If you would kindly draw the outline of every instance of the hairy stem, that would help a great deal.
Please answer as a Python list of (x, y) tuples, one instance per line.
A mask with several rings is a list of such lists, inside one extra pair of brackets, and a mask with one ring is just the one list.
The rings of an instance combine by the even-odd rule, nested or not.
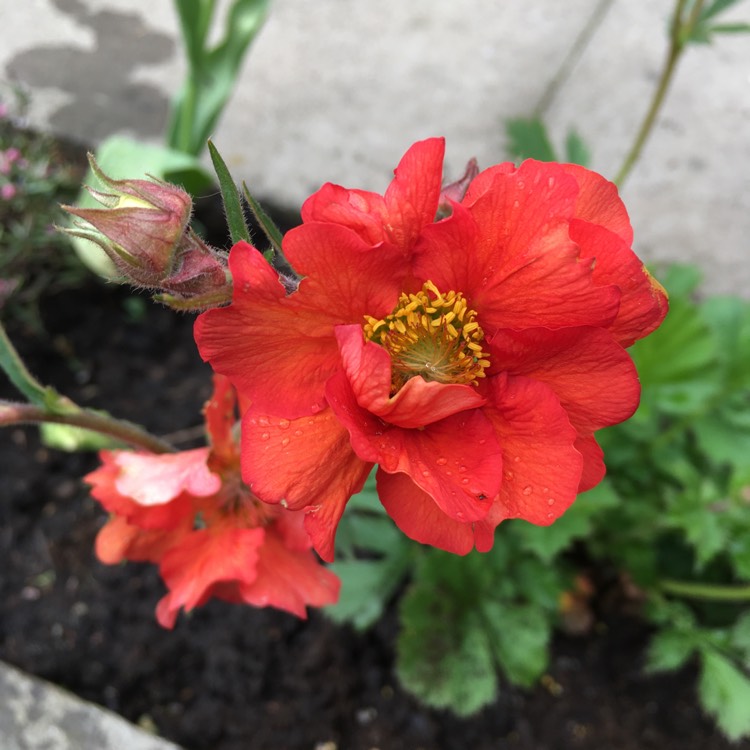
[(723, 585), (666, 579), (660, 582), (661, 589), (666, 593), (688, 598), (710, 601), (741, 602), (750, 601), (750, 585)]

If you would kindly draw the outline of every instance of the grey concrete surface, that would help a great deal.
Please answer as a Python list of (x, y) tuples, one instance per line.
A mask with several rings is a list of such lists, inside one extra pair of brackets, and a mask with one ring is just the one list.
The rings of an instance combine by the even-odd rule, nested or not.
[(178, 746), (142, 731), (111, 712), (85, 702), (49, 683), (28, 676), (8, 665), (0, 662), (0, 749), (5, 750), (180, 750)]
[[(503, 121), (532, 112), (579, 34), (604, 0), (465, 0), (381, 0), (273, 0), (270, 18), (246, 61), (235, 95), (214, 137), (237, 177), (246, 180), (257, 195), (294, 207), (325, 180), (374, 189), (383, 189), (400, 154), (417, 138), (439, 134), (447, 136), (447, 176), (458, 176), (471, 155), (487, 166), (504, 158)], [(650, 261), (693, 261), (704, 267), (709, 291), (750, 293), (750, 36), (719, 37), (713, 46), (692, 47), (685, 55), (644, 156), (623, 191), (636, 230), (636, 249)], [(178, 85), (184, 69), (172, 4), (163, 0), (0, 0), (0, 77), (25, 83), (33, 93), (33, 123), (93, 143), (117, 131), (158, 141), (170, 94)], [(666, 24), (673, 5), (669, 0), (611, 0), (602, 21), (545, 112), (554, 141), (559, 144), (574, 125), (591, 145), (594, 169), (613, 177), (645, 110), (666, 50)], [(750, 18), (750, 4), (741, 1), (726, 18)]]

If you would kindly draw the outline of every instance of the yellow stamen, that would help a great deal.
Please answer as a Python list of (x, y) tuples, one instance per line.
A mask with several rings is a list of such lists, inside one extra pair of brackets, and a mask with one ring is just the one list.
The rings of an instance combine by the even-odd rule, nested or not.
[(485, 336), (476, 319), (476, 311), (469, 309), (462, 293), (451, 290), (443, 295), (433, 282), (428, 280), (417, 294), (401, 293), (396, 309), (383, 319), (365, 316), (364, 332), (366, 337), (388, 350), (392, 361), (392, 393), (396, 392), (411, 378), (418, 375), (428, 381), (447, 383), (476, 384), (490, 365), (488, 354), (484, 352), (480, 343)]

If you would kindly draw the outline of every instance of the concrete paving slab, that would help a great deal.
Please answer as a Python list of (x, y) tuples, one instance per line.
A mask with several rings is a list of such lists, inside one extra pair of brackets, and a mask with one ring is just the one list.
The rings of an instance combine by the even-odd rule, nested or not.
[(178, 746), (140, 730), (112, 712), (86, 702), (47, 682), (31, 677), (0, 661), (0, 747), (4, 750), (181, 750)]
[[(392, 167), (411, 141), (440, 133), (448, 138), (447, 174), (457, 177), (471, 155), (485, 165), (504, 159), (504, 119), (529, 114), (601, 0), (468, 1), (438, 0), (384, 0), (375, 4), (366, 0), (273, 0), (271, 15), (244, 66), (236, 93), (214, 137), (238, 179), (245, 179), (257, 195), (294, 207), (325, 180), (378, 190), (387, 185)], [(750, 35), (719, 38), (713, 47), (693, 47), (685, 56), (645, 154), (623, 191), (636, 229), (636, 248), (646, 259), (696, 261), (706, 270), (709, 291), (750, 292)], [(135, 0), (0, 0), (0, 74), (27, 83), (34, 94), (33, 122), (93, 143), (116, 131), (158, 141), (168, 100), (184, 71), (172, 3)], [(613, 176), (645, 109), (666, 50), (666, 25), (673, 6), (669, 0), (615, 0), (547, 113), (551, 131), (558, 144), (574, 124), (590, 144), (596, 169)], [(739, 18), (748, 15), (746, 3), (735, 9)]]

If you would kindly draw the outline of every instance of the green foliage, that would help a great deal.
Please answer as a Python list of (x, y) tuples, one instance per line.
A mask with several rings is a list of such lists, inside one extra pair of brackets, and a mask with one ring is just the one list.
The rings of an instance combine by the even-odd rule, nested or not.
[(470, 715), (494, 699), (498, 688), (498, 669), (510, 682), (529, 687), (542, 675), (548, 660), (547, 648), (560, 594), (565, 587), (565, 580), (560, 574), (521, 549), (511, 529), (488, 554), (473, 553), (462, 558), (435, 550), (424, 551), (414, 570), (412, 583), (402, 602), (397, 671), (401, 682), (427, 704), (436, 707), (449, 707), (461, 716)]
[(564, 161), (585, 166), (590, 162), (590, 150), (576, 130), (570, 130), (566, 138), (564, 158), (559, 158), (549, 136), (546, 126), (538, 116), (532, 118), (514, 118), (506, 121), (506, 148), (511, 157), (519, 161), (529, 158), (545, 161)]
[(246, 52), (262, 26), (266, 16), (270, 0), (234, 0), (228, 9), (222, 38), (214, 47), (209, 44), (208, 37), (216, 9), (215, 0), (175, 0), (175, 7), (178, 13), (188, 61), (188, 75), (174, 101), (166, 142), (172, 149), (194, 155), (201, 153), (219, 118), (232, 92)]
[(741, 0), (715, 0), (701, 9), (697, 21), (686, 38), (687, 42), (708, 44), (712, 42), (714, 34), (727, 34), (746, 33), (750, 32), (750, 24), (741, 22), (725, 23), (715, 23), (715, 17), (726, 10), (737, 4)]

